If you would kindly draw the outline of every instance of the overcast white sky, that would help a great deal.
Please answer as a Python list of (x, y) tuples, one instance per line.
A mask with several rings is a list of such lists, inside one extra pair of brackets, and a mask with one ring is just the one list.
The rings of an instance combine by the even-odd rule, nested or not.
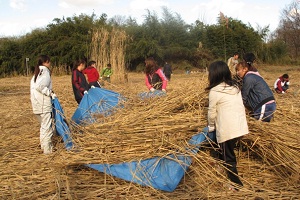
[(262, 27), (269, 25), (272, 31), (277, 28), (282, 10), (294, 0), (0, 0), (0, 37), (7, 36), (18, 36), (26, 34), (36, 28), (42, 28), (51, 23), (54, 18), (71, 17), (83, 13), (90, 15), (94, 12), (98, 17), (105, 12), (110, 19), (116, 15), (126, 16), (130, 16), (136, 19), (140, 23), (142, 23), (147, 10), (154, 11), (160, 16), (163, 6), (167, 7), (171, 12), (178, 13), (186, 23), (190, 24), (195, 22), (198, 19), (208, 24), (215, 24), (220, 12), (222, 12), (229, 17), (240, 20), (246, 24), (250, 23), (255, 29), (258, 25)]

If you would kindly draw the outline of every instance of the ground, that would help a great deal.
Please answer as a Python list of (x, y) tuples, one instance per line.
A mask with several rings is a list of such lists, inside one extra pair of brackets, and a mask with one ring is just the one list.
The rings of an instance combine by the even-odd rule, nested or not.
[[(43, 155), (39, 145), (39, 124), (32, 112), (30, 100), (29, 85), (31, 77), (20, 76), (0, 79), (0, 96), (1, 100), (0, 109), (1, 116), (0, 121), (0, 183), (0, 199), (200, 199), (299, 199), (300, 194), (299, 181), (299, 166), (292, 167), (294, 163), (289, 163), (290, 169), (286, 166), (289, 161), (283, 160), (272, 163), (266, 154), (255, 159), (249, 154), (241, 151), (238, 165), (240, 173), (245, 183), (245, 187), (238, 192), (234, 193), (225, 190), (220, 181), (202, 177), (210, 174), (197, 169), (204, 166), (196, 162), (187, 173), (188, 174), (173, 193), (159, 191), (152, 188), (143, 187), (108, 176), (83, 166), (78, 159), (72, 160), (75, 155), (63, 152), (59, 139), (55, 137), (56, 152), (50, 156)], [(249, 125), (252, 136), (258, 132), (269, 130), (270, 133), (283, 132), (287, 134), (299, 134), (300, 86), (300, 66), (261, 66), (258, 70), (272, 89), (275, 79), (284, 73), (290, 74), (291, 88), (287, 94), (281, 95), (275, 94), (278, 105), (278, 113), (275, 117), (275, 122), (270, 125), (257, 124), (250, 120)], [(204, 86), (196, 85), (199, 83), (206, 84), (207, 77), (204, 71), (188, 75), (180, 71), (175, 71), (168, 87), (168, 92), (172, 95), (179, 91), (177, 95), (183, 95), (182, 87), (188, 88), (186, 95), (199, 92), (205, 94), (203, 90)], [(77, 107), (72, 91), (70, 75), (57, 76), (53, 75), (53, 87), (63, 107), (67, 120), (69, 121)], [(108, 89), (127, 94), (131, 92), (136, 94), (147, 90), (144, 84), (144, 77), (142, 73), (128, 73), (128, 83), (120, 83), (116, 80), (104, 86)], [(131, 148), (131, 158), (145, 156), (143, 148), (139, 153), (137, 146)], [(295, 175), (294, 179), (290, 177), (283, 178), (279, 169), (283, 165), (288, 171), (286, 176)], [(113, 160), (119, 158), (110, 153), (103, 152), (99, 155), (105, 157), (111, 154)], [(282, 144), (282, 152), (286, 146), (293, 149), (290, 144)], [(264, 146), (261, 141), (259, 148), (270, 147), (269, 143)], [(286, 141), (277, 142), (270, 137), (272, 143), (281, 144)], [(188, 108), (192, 110), (193, 105), (188, 105), (190, 101), (186, 100)], [(176, 137), (184, 138), (178, 130)], [(191, 133), (193, 128), (182, 127)], [(196, 112), (187, 123), (194, 123), (193, 118)], [(90, 127), (89, 132), (95, 131), (95, 127)], [(292, 144), (299, 146), (299, 139)], [(172, 124), (174, 132), (178, 124)], [(289, 152), (294, 156), (300, 152)], [(74, 162), (65, 162), (66, 158), (70, 159)], [(279, 148), (274, 147), (274, 151), (281, 151)], [(165, 126), (167, 134), (169, 126)], [(204, 119), (203, 116), (194, 119)], [(280, 124), (281, 119), (286, 124)], [(144, 118), (141, 113), (139, 118)], [(206, 121), (201, 121), (202, 126)], [(265, 139), (264, 144), (269, 140)], [(297, 156), (298, 164), (300, 159)], [(106, 127), (102, 127), (103, 132)], [(114, 130), (119, 130), (115, 126)]]

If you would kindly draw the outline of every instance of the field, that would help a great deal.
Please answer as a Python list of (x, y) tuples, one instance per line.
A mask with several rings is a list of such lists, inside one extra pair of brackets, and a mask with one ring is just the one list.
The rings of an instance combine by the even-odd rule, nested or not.
[(99, 172), (83, 165), (90, 163), (116, 163), (162, 156), (179, 151), (183, 151), (189, 139), (206, 125), (207, 101), (207, 94), (204, 90), (207, 84), (207, 74), (202, 72), (187, 75), (180, 71), (175, 71), (167, 89), (168, 93), (167, 97), (142, 101), (136, 95), (146, 90), (143, 73), (128, 73), (128, 83), (119, 83), (114, 79), (111, 84), (105, 84), (105, 88), (118, 92), (128, 98), (124, 108), (119, 110), (112, 116), (99, 119), (99, 123), (83, 127), (74, 124), (70, 120), (77, 107), (72, 91), (70, 75), (57, 76), (53, 75), (53, 87), (65, 112), (66, 118), (70, 123), (74, 141), (79, 151), (66, 152), (60, 140), (56, 135), (53, 139), (56, 151), (50, 155), (43, 155), (39, 145), (39, 124), (32, 112), (29, 91), (30, 77), (16, 77), (0, 79), (0, 111), (1, 115), (0, 122), (0, 199), (226, 199), (251, 199), (255, 200), (268, 199), (300, 199), (300, 132), (299, 128), (300, 122), (300, 67), (294, 66), (261, 66), (259, 70), (271, 88), (278, 76), (288, 72), (291, 82), (291, 89), (287, 94), (281, 95), (275, 94), (277, 109), (274, 120), (270, 123), (261, 123), (248, 117), (250, 134), (243, 138), (236, 150), (238, 157), (238, 171), (245, 186), (237, 192), (230, 191), (223, 185), (228, 182), (222, 169), (218, 170), (222, 165), (214, 160), (210, 154), (211, 150), (210, 145), (205, 145), (198, 154), (193, 156), (193, 162), (186, 174), (174, 192), (166, 192), (128, 182)]

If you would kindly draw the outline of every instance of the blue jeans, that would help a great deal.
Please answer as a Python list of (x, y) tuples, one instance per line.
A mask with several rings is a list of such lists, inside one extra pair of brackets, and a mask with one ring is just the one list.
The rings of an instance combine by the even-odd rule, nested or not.
[(265, 104), (261, 107), (255, 111), (254, 110), (253, 116), (255, 119), (260, 120), (266, 122), (270, 122), (273, 117), (274, 117), (274, 113), (276, 109), (276, 104), (274, 101), (273, 103), (267, 104)]

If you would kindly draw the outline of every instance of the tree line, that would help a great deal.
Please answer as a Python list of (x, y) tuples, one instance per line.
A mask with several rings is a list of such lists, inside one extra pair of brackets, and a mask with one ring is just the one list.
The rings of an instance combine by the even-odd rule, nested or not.
[[(166, 61), (176, 63), (185, 63), (192, 67), (201, 68), (206, 67), (211, 62), (217, 59), (226, 60), (233, 55), (234, 52), (238, 52), (241, 56), (245, 53), (250, 52), (254, 52), (258, 57), (260, 62), (272, 64), (296, 64), (299, 60), (300, 26), (299, 21), (299, 3), (295, 0), (283, 10), (279, 27), (272, 33), (270, 33), (269, 27), (258, 27), (255, 29), (249, 24), (244, 24), (242, 21), (224, 16), (221, 12), (217, 24), (209, 25), (197, 20), (191, 24), (186, 24), (179, 14), (171, 12), (168, 8), (162, 6), (162, 17), (158, 17), (155, 12), (148, 10), (145, 16), (142, 24), (138, 24), (135, 19), (129, 17), (117, 16), (108, 20), (106, 13), (98, 16), (94, 13), (90, 15), (85, 14), (75, 15), (71, 17), (56, 18), (44, 28), (35, 30), (22, 36), (16, 37), (0, 38), (0, 77), (4, 77), (12, 74), (26, 74), (26, 68), (32, 69), (36, 62), (36, 57), (41, 54), (48, 54), (51, 58), (52, 66), (68, 70), (76, 59), (84, 57), (89, 60), (91, 56), (92, 37), (95, 29), (104, 28), (111, 31), (118, 29), (126, 32), (127, 36), (125, 55), (125, 66), (128, 71), (142, 70), (144, 65), (144, 58), (152, 56), (161, 64)], [(290, 10), (297, 10), (291, 14)], [(29, 58), (28, 63), (25, 58)]]

